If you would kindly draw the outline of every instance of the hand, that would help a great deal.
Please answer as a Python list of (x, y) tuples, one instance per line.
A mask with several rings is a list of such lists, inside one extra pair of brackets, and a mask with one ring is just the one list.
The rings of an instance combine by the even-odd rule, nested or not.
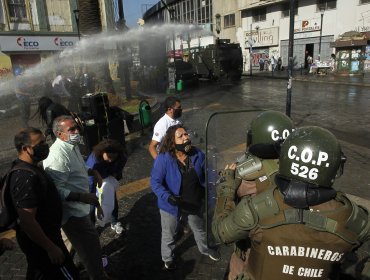
[(225, 166), (225, 170), (227, 170), (227, 169), (235, 171), (236, 169), (236, 163), (231, 163), (233, 164), (227, 165)]
[(100, 205), (96, 207), (97, 209), (97, 214), (96, 214), (98, 219), (101, 220), (103, 220), (104, 216), (104, 214), (103, 210)]
[(171, 194), (168, 198), (168, 202), (172, 205), (175, 206), (179, 206), (181, 203), (181, 197), (172, 195)]
[(47, 251), (49, 257), (51, 261), (51, 263), (55, 264), (59, 264), (59, 265), (63, 263), (65, 259), (65, 256), (63, 252), (58, 246), (54, 245)]
[(100, 206), (99, 200), (98, 199), (94, 193), (80, 193), (80, 202), (87, 204), (88, 204), (92, 205), (96, 207)]
[(13, 250), (15, 246), (15, 242), (14, 242), (11, 240), (7, 238), (2, 238), (0, 241), (0, 251), (11, 250)]

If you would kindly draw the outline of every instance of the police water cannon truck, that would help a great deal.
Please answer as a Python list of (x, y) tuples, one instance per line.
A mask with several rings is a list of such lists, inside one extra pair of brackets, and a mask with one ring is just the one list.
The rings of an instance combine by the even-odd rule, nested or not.
[(236, 43), (230, 43), (230, 40), (224, 39), (217, 39), (215, 44), (211, 44), (203, 48), (193, 49), (189, 58), (189, 62), (192, 63), (195, 70), (199, 78), (206, 78), (216, 80), (226, 78), (235, 81), (240, 80), (243, 68), (243, 58), (240, 44)]

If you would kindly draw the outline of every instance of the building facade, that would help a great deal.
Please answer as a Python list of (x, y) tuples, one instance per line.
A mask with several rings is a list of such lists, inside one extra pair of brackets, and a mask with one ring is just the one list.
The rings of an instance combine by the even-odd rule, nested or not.
[[(290, 25), (290, 0), (232, 0), (228, 1), (220, 0), (167, 0), (168, 10), (160, 1), (144, 14), (145, 21), (155, 23), (162, 22), (166, 23), (171, 22), (171, 10), (174, 14), (172, 21), (183, 23), (207, 24), (215, 38), (227, 39), (242, 46), (245, 60), (245, 71), (249, 70), (250, 65), (257, 68), (259, 59), (269, 59), (273, 56), (276, 58), (281, 57), (283, 66), (287, 67), (288, 61), (289, 29)], [(367, 47), (367, 31), (370, 31), (370, 0), (294, 0), (294, 68), (307, 67), (307, 57), (312, 56), (314, 61), (329, 62), (333, 56), (344, 58), (344, 68), (348, 66), (347, 72), (356, 72), (357, 66), (365, 70), (370, 69), (370, 62), (365, 58), (370, 58), (370, 47)], [(344, 34), (351, 31), (361, 32), (366, 36), (361, 40), (341, 40)], [(208, 39), (200, 44), (205, 45), (212, 43), (212, 39)], [(180, 48), (181, 42), (176, 39), (176, 49)], [(197, 44), (194, 38), (194, 46)], [(169, 43), (167, 49), (171, 49)], [(339, 44), (334, 42), (341, 41)]]
[[(81, 37), (108, 30), (114, 30), (119, 19), (118, 0), (104, 0), (96, 1), (95, 5), (86, 0), (13, 0), (3, 0), (0, 4), (0, 79), (6, 79), (13, 76), (13, 71), (14, 67), (20, 67), (26, 69), (41, 62), (46, 59), (59, 53), (68, 48), (74, 47)], [(94, 28), (92, 32), (91, 27)]]

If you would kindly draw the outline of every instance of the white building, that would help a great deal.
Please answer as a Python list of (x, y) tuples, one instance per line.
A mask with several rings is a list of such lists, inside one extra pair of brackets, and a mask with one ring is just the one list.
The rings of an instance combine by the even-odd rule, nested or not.
[[(250, 42), (252, 42), (252, 66), (258, 66), (258, 57), (282, 56), (283, 66), (287, 65), (290, 19), (289, 12), (290, 0), (245, 0), (233, 1), (213, 0), (213, 16), (220, 14), (222, 19), (220, 37), (227, 38), (240, 43), (244, 50), (244, 54), (249, 61), (250, 54)], [(295, 67), (300, 67), (306, 64), (307, 55), (311, 56), (316, 60), (320, 56), (321, 61), (329, 60), (332, 54), (339, 51), (333, 47), (337, 46), (334, 42), (344, 33), (350, 31), (365, 32), (370, 30), (370, 0), (295, 0), (294, 33), (294, 57)], [(340, 51), (347, 48), (349, 52), (366, 53), (367, 37), (362, 40), (348, 40), (340, 45)], [(320, 47), (321, 40), (321, 54), (319, 53)]]

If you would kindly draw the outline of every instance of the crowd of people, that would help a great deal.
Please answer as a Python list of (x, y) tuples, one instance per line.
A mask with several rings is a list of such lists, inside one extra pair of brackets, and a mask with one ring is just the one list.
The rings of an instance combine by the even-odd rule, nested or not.
[[(295, 127), (291, 119), (282, 113), (274, 111), (266, 111), (257, 116), (250, 124), (247, 133), (247, 151), (238, 161), (228, 164), (220, 174), (216, 190), (217, 195), (212, 224), (212, 230), (215, 240), (222, 243), (235, 245), (226, 274), (227, 279), (297, 279), (301, 278), (335, 279), (340, 271), (338, 268), (348, 253), (357, 250), (362, 243), (370, 240), (370, 217), (368, 211), (352, 202), (342, 193), (333, 189), (334, 180), (342, 174), (346, 159), (335, 136), (327, 130), (316, 126)], [(82, 156), (79, 148), (81, 128), (67, 109), (59, 108), (60, 114), (51, 116), (45, 109), (53, 105), (47, 100), (42, 100), (39, 112), (49, 134), (53, 134), (53, 144), (49, 147), (41, 130), (31, 127), (23, 128), (15, 135), (14, 142), (19, 157), (12, 164), (10, 183), (11, 202), (18, 216), (18, 222), (15, 228), (17, 241), (27, 260), (27, 279), (79, 279), (79, 272), (72, 258), (72, 251), (76, 252), (91, 279), (110, 279), (105, 270), (97, 226), (109, 224), (118, 235), (125, 231), (119, 222), (116, 190), (127, 160), (123, 146), (113, 139), (105, 139), (94, 147), (86, 162)], [(218, 249), (208, 246), (203, 217), (205, 201), (205, 153), (199, 148), (194, 146), (186, 129), (181, 120), (182, 108), (180, 98), (168, 97), (163, 104), (165, 114), (155, 125), (148, 151), (154, 160), (150, 176), (150, 186), (157, 199), (161, 231), (161, 255), (164, 270), (177, 269), (176, 240), (186, 224), (190, 227), (200, 253), (217, 262), (221, 257)], [(370, 261), (363, 260), (364, 268), (358, 271), (358, 279), (368, 279), (370, 271)], [(0, 243), (0, 249), (4, 251), (15, 247), (11, 240), (3, 239)]]

